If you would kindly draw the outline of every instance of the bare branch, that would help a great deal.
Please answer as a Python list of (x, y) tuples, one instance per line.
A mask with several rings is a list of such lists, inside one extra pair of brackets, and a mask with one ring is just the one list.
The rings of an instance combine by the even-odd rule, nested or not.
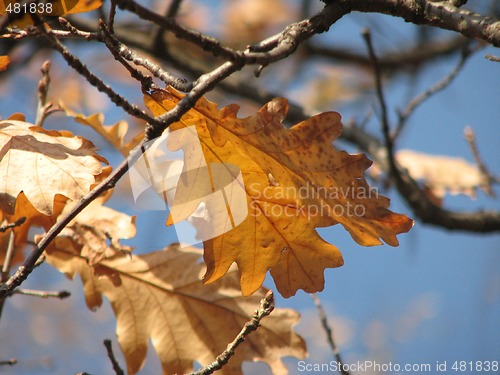
[(12, 365), (10, 366), (17, 364), (17, 359), (11, 358), (13, 359), (5, 360), (0, 360), (0, 365)]
[(42, 77), (38, 85), (38, 103), (36, 119), (35, 125), (42, 126), (46, 118), (51, 114), (58, 111), (59, 109), (57, 105), (55, 107), (53, 103), (47, 103), (47, 96), (49, 88), (50, 82), (50, 75), (49, 75), (51, 64), (49, 60), (48, 60), (43, 63), (41, 70)]
[(152, 77), (144, 75), (137, 69), (131, 66), (123, 57), (120, 52), (115, 46), (111, 32), (101, 19), (98, 24), (103, 32), (103, 40), (106, 46), (111, 53), (118, 62), (127, 69), (131, 76), (131, 77), (135, 79), (141, 83), (141, 87), (144, 92), (154, 89), (158, 90), (159, 88), (153, 81)]
[(474, 50), (467, 47), (465, 47), (462, 52), (461, 57), (459, 61), (452, 71), (438, 82), (420, 94), (410, 101), (404, 110), (398, 113), (399, 120), (392, 139), (395, 139), (399, 136), (406, 124), (408, 119), (416, 109), (419, 106), (435, 94), (449, 86), (458, 75), (465, 65), (466, 62)]
[(117, 1), (115, 0), (111, 0), (109, 17), (108, 20), (108, 27), (111, 34), (114, 34), (114, 24), (115, 20), (116, 10)]
[(148, 59), (142, 58), (111, 34), (104, 24), (100, 24), (104, 33), (104, 37), (103, 40), (108, 48), (113, 54), (117, 53), (125, 59), (132, 62), (137, 65), (142, 66), (151, 72), (156, 77), (163, 81), (164, 83), (184, 92), (191, 90), (191, 85), (184, 79), (178, 78), (173, 76), (164, 70), (159, 66)]
[[(68, 64), (87, 80), (87, 81), (101, 92), (105, 93), (113, 103), (125, 110), (130, 115), (141, 119), (151, 123), (157, 122), (154, 118), (143, 111), (136, 106), (130, 103), (120, 95), (115, 92), (111, 87), (107, 85), (99, 78), (92, 73), (90, 71), (78, 58), (71, 54), (61, 42), (52, 34), (47, 31), (43, 24), (40, 28), (47, 38), (54, 49), (61, 54)], [(66, 24), (64, 19), (60, 18), (61, 21)]]
[(238, 53), (227, 47), (223, 47), (218, 40), (202, 33), (185, 28), (176, 23), (174, 19), (170, 17), (165, 17), (154, 12), (132, 0), (118, 0), (118, 6), (122, 9), (130, 11), (143, 19), (154, 23), (163, 29), (173, 32), (178, 38), (186, 40), (200, 47), (205, 51), (211, 52), (215, 56), (219, 56), (229, 61), (233, 61), (239, 58)]
[[(405, 21), (417, 24), (427, 25), (458, 32), (467, 37), (485, 41), (494, 46), (500, 47), (500, 21), (494, 18), (482, 15), (456, 7), (447, 1), (435, 2), (427, 0), (374, 0), (370, 1), (360, 0), (341, 0), (340, 3), (347, 8), (347, 13), (353, 11), (380, 13), (386, 14), (403, 18)], [(336, 2), (332, 2), (329, 6), (335, 6)]]
[(475, 133), (471, 127), (465, 127), (464, 134), (480, 172), (484, 183), (482, 187), (486, 193), (492, 196), (496, 196), (491, 186), (493, 182), (497, 182), (498, 179), (493, 176), (489, 171), (480, 155), (476, 140)]
[(491, 61), (498, 62), (500, 62), (500, 57), (499, 57), (489, 54), (488, 53), (485, 57)]
[[(462, 36), (456, 36), (447, 39), (439, 40), (427, 43), (424, 49), (419, 45), (406, 48), (402, 45), (402, 49), (395, 52), (388, 52), (378, 55), (378, 59), (380, 67), (383, 71), (388, 71), (392, 72), (400, 70), (404, 70), (424, 65), (438, 58), (442, 58), (454, 54), (459, 51), (470, 42)], [(319, 56), (333, 59), (344, 62), (353, 63), (365, 67), (371, 67), (372, 61), (369, 56), (367, 57), (363, 54), (351, 50), (347, 47), (330, 47), (311, 44), (305, 44), (306, 53), (315, 56)]]
[(316, 293), (312, 294), (311, 293), (311, 297), (315, 303), (322, 326), (326, 334), (328, 343), (336, 360), (339, 365), (339, 372), (343, 375), (350, 375), (350, 372), (345, 369), (344, 363), (341, 357), (340, 351), (335, 343), (333, 336), (333, 332), (328, 322), (327, 316), (324, 310), (320, 300)]
[(255, 313), (251, 320), (247, 322), (235, 339), (228, 345), (227, 349), (218, 356), (217, 357), (214, 362), (195, 372), (190, 373), (190, 375), (208, 375), (223, 368), (224, 365), (228, 363), (229, 359), (234, 355), (235, 351), (240, 344), (243, 343), (246, 338), (251, 332), (255, 331), (260, 327), (260, 323), (263, 318), (271, 314), (274, 309), (274, 297), (272, 292), (270, 289), (261, 301), (259, 309), (255, 311)]
[(112, 344), (111, 340), (107, 339), (103, 342), (106, 348), (108, 356), (112, 364), (113, 368), (114, 371), (116, 375), (123, 375), (126, 373), (124, 373), (115, 357), (114, 352), (113, 354)]
[(7, 225), (0, 226), (0, 232), (2, 233), (7, 231), (8, 229), (16, 227), (21, 225), (26, 221), (26, 217), (21, 217), (13, 223), (5, 224)]
[(18, 289), (13, 292), (13, 294), (18, 294), (37, 297), (44, 298), (55, 298), (64, 299), (70, 296), (72, 294), (69, 292), (64, 290), (55, 292), (51, 291), (45, 291), (26, 289)]
[(396, 169), (393, 152), (393, 141), (390, 135), (389, 123), (387, 107), (382, 82), (382, 75), (379, 63), (372, 44), (371, 34), (369, 30), (364, 30), (362, 35), (367, 45), (369, 54), (373, 64), (374, 73), (376, 90), (381, 112), (381, 118), (382, 132), (384, 136), (388, 160), (389, 169), (391, 173)]

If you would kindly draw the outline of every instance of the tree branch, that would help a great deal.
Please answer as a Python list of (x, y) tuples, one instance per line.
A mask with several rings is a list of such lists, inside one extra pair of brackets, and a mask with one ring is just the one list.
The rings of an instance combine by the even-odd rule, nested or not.
[[(427, 0), (374, 0), (370, 1), (362, 0), (339, 0), (339, 3), (348, 8), (348, 12), (355, 11), (377, 13), (381, 13), (402, 18), (406, 21), (419, 25), (427, 25), (449, 30), (455, 31), (467, 37), (481, 40), (500, 48), (500, 21), (492, 17), (485, 16), (456, 7), (449, 2), (443, 1), (439, 2), (435, 2)], [(335, 6), (336, 2), (327, 6)]]
[[(438, 58), (442, 58), (454, 54), (470, 42), (462, 36), (455, 36), (450, 38), (428, 42), (423, 49), (421, 45), (413, 46), (408, 48), (404, 46), (396, 52), (387, 52), (378, 56), (379, 65), (382, 70), (392, 72), (409, 69), (423, 65)], [(347, 47), (332, 47), (307, 43), (305, 45), (306, 53), (313, 56), (330, 58), (339, 61), (351, 63), (365, 67), (371, 67), (372, 62), (370, 58), (363, 54), (351, 50)]]
[(328, 321), (327, 317), (320, 300), (316, 293), (310, 295), (318, 311), (319, 316), (323, 329), (326, 334), (328, 343), (336, 360), (339, 365), (339, 372), (343, 375), (350, 375), (350, 372), (346, 370), (339, 350), (335, 342), (333, 337), (333, 333)]
[(26, 289), (18, 289), (13, 292), (13, 294), (18, 294), (43, 298), (53, 298), (64, 299), (70, 296), (72, 294), (69, 292), (64, 290), (55, 292), (49, 291), (45, 291)]
[(260, 323), (263, 318), (271, 314), (274, 309), (274, 297), (272, 292), (270, 289), (261, 301), (259, 309), (255, 311), (255, 313), (251, 320), (246, 323), (240, 332), (236, 337), (220, 355), (216, 358), (214, 362), (195, 372), (190, 373), (190, 375), (208, 375), (223, 368), (224, 365), (228, 363), (229, 359), (234, 355), (235, 351), (240, 344), (243, 343), (246, 338), (251, 332), (255, 331), (260, 327)]
[(116, 375), (123, 375), (125, 374), (115, 357), (113, 352), (111, 340), (107, 339), (103, 342), (106, 348), (108, 356), (111, 362), (114, 371)]

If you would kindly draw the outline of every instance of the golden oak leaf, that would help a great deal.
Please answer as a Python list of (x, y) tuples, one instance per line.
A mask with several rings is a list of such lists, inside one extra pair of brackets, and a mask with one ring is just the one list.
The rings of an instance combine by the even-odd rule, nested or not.
[[(242, 119), (236, 117), (238, 107), (234, 105), (218, 110), (216, 105), (203, 98), (169, 129), (173, 131), (195, 125), (207, 164), (225, 162), (238, 166), (243, 176), (247, 198), (248, 216), (241, 224), (224, 234), (204, 242), (204, 258), (207, 265), (207, 273), (204, 280), (208, 283), (216, 280), (225, 274), (233, 262), (237, 262), (241, 275), (241, 287), (244, 295), (250, 295), (262, 285), (266, 273), (269, 269), (279, 291), (285, 298), (294, 295), (299, 288), (312, 293), (324, 288), (323, 269), (341, 266), (343, 262), (340, 251), (320, 237), (314, 229), (340, 223), (360, 245), (369, 246), (381, 244), (381, 239), (393, 247), (398, 245), (397, 234), (407, 232), (412, 226), (412, 219), (388, 210), (389, 200), (367, 185), (362, 173), (372, 164), (364, 154), (351, 155), (334, 147), (331, 142), (341, 134), (340, 114), (333, 112), (322, 113), (286, 130), (281, 123), (288, 110), (286, 99), (274, 99), (252, 116)], [(169, 87), (164, 91), (145, 96), (145, 103), (156, 116), (174, 107), (183, 95)], [(186, 159), (187, 149), (183, 149)]]
[[(252, 297), (242, 297), (239, 288), (237, 272), (233, 270), (222, 280), (204, 287), (201, 282), (204, 267), (198, 262), (202, 252), (194, 248), (181, 248), (177, 245), (172, 245), (164, 250), (140, 256), (120, 256), (103, 261), (94, 268), (90, 267), (86, 259), (64, 238), (61, 243), (47, 254), (47, 261), (70, 277), (79, 274), (82, 279), (88, 308), (95, 309), (102, 304), (102, 293), (109, 299), (117, 318), (117, 338), (126, 359), (129, 374), (139, 372), (144, 363), (150, 339), (162, 363), (164, 374), (185, 373), (192, 370), (194, 361), (205, 365), (211, 363), (236, 336), (252, 315), (267, 290), (261, 287)], [(299, 313), (288, 309), (275, 309), (273, 313), (262, 321), (261, 326), (256, 332), (249, 335), (220, 373), (225, 374), (241, 374), (242, 361), (265, 361), (276, 374), (286, 374), (286, 368), (280, 359), (284, 356), (306, 357), (305, 342), (291, 329), (299, 320)]]
[(26, 243), (29, 229), (34, 226), (43, 228), (47, 231), (54, 225), (65, 206), (68, 198), (58, 194), (55, 195), (54, 200), (53, 212), (49, 215), (46, 215), (36, 209), (27, 198), (25, 194), (22, 191), (18, 196), (16, 200), (14, 213), (10, 215), (5, 212), (5, 216), (11, 224), (23, 217), (26, 218), (25, 222), (21, 225), (14, 228), (13, 230), (15, 234), (15, 241), (16, 245), (23, 245)]
[(34, 208), (22, 191), (17, 198), (15, 206), (15, 212), (12, 214), (3, 213), (0, 209), (0, 226), (10, 225), (16, 223), (14, 227), (5, 232), (0, 232), (0, 263), (1, 265), (7, 250), (9, 237), (12, 231), (14, 235), (15, 253), (12, 264), (19, 263), (24, 260), (22, 251), (28, 240), (28, 234), (31, 227), (41, 227), (47, 230), (55, 224), (57, 217), (62, 211), (68, 199), (60, 195), (56, 195), (54, 199), (54, 210), (52, 215), (45, 215)]
[(21, 121), (23, 122), (26, 121), (25, 115), (21, 113), (16, 112), (9, 116), (6, 120), (10, 120)]
[(59, 104), (64, 110), (67, 116), (74, 118), (76, 122), (90, 127), (100, 135), (123, 155), (128, 156), (129, 152), (138, 144), (144, 136), (144, 133), (140, 133), (129, 141), (124, 141), (128, 131), (128, 123), (122, 120), (112, 125), (104, 125), (104, 116), (102, 113), (98, 113), (87, 116), (74, 112), (62, 103)]
[(9, 56), (0, 56), (0, 72), (5, 71), (7, 68), (10, 62)]
[(22, 121), (7, 120), (0, 122), (0, 197), (0, 209), (8, 213), (13, 213), (17, 195), (22, 191), (34, 208), (45, 215), (50, 216), (54, 213), (54, 198), (58, 193), (72, 200), (77, 200), (87, 193), (94, 182), (103, 169), (101, 163), (107, 161), (96, 153), (94, 145), (83, 138), (74, 136), (68, 131), (49, 131)]

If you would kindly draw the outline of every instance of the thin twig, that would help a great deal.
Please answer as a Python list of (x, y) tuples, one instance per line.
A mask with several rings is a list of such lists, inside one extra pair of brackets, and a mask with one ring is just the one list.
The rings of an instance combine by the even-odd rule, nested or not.
[(204, 50), (210, 52), (215, 56), (219, 56), (229, 61), (233, 61), (239, 58), (239, 54), (232, 49), (227, 47), (223, 47), (217, 39), (196, 31), (191, 30), (181, 26), (171, 17), (165, 17), (156, 13), (132, 0), (118, 0), (118, 6), (135, 14), (143, 19), (156, 24), (161, 28), (173, 32), (177, 38), (184, 39), (198, 46)]
[(473, 155), (475, 162), (478, 167), (484, 182), (482, 185), (483, 190), (489, 195), (494, 197), (495, 195), (491, 185), (496, 179), (489, 171), (480, 155), (474, 131), (471, 127), (466, 127), (464, 130), (464, 134)]
[(111, 0), (109, 17), (108, 20), (108, 27), (111, 34), (114, 34), (114, 24), (116, 12), (117, 0)]
[(17, 364), (17, 359), (11, 358), (13, 359), (5, 360), (0, 360), (0, 365), (13, 365)]
[(159, 89), (159, 87), (155, 85), (151, 76), (147, 76), (143, 74), (137, 69), (133, 67), (124, 59), (120, 53), (120, 51), (116, 49), (112, 42), (112, 35), (110, 31), (107, 27), (101, 19), (98, 24), (103, 32), (103, 39), (106, 46), (111, 53), (114, 57), (121, 65), (125, 67), (132, 77), (141, 83), (141, 87), (144, 92), (148, 92), (152, 89)]
[[(169, 54), (168, 49), (169, 46), (165, 43), (164, 34), (166, 30), (162, 27), (159, 26), (154, 38), (153, 47), (154, 49), (163, 51), (167, 55)], [(165, 15), (166, 18), (175, 18), (179, 11), (182, 0), (172, 0), (169, 6), (166, 10)]]
[[(408, 47), (402, 46), (395, 52), (386, 52), (377, 56), (381, 69), (387, 73), (393, 73), (403, 70), (409, 70), (421, 67), (440, 58), (454, 54), (468, 44), (469, 40), (460, 35), (444, 39), (427, 42), (424, 49), (420, 45)], [(358, 65), (362, 67), (371, 67), (372, 63), (371, 59), (364, 54), (358, 52), (346, 46), (333, 47), (307, 43), (303, 46), (307, 54), (317, 57), (327, 58), (346, 63)]]
[[(15, 248), (15, 236), (14, 232), (10, 232), (9, 240), (3, 266), (2, 267), (0, 275), (0, 288), (8, 281), (10, 275), (10, 271), (12, 260), (14, 256)], [(7, 296), (0, 295), (0, 319), (2, 315), (3, 310)]]
[(104, 23), (100, 22), (100, 26), (104, 36), (102, 39), (110, 51), (117, 60), (125, 66), (132, 76), (134, 78), (140, 81), (143, 86), (147, 89), (154, 88), (154, 87), (151, 77), (146, 77), (136, 69), (132, 68), (129, 64), (122, 60), (124, 59), (130, 61), (137, 65), (142, 66), (152, 73), (156, 77), (162, 80), (164, 83), (184, 92), (188, 91), (191, 87), (185, 80), (175, 77), (165, 71), (159, 66), (151, 62), (147, 59), (141, 58), (133, 51), (114, 37)]
[(379, 102), (381, 113), (381, 119), (382, 131), (384, 136), (390, 170), (392, 173), (396, 168), (393, 152), (393, 142), (390, 133), (387, 106), (383, 89), (381, 69), (373, 47), (370, 30), (366, 29), (361, 33), (366, 43), (371, 60), (373, 65), (376, 89), (377, 97)]
[[(67, 29), (70, 34), (76, 37), (77, 36), (83, 38), (88, 41), (95, 40), (100, 40), (99, 38), (99, 34), (96, 32), (89, 32), (80, 30), (71, 24), (67, 19), (60, 17), (59, 20), (60, 25), (66, 29)], [(47, 32), (55, 36), (55, 37), (59, 37), (60, 35), (61, 34), (57, 34), (52, 30), (47, 30)]]
[[(127, 101), (125, 98), (115, 92), (111, 87), (107, 85), (99, 78), (92, 73), (90, 71), (80, 60), (69, 52), (54, 35), (48, 32), (44, 25), (41, 25), (40, 28), (47, 38), (54, 49), (61, 54), (68, 64), (70, 66), (86, 79), (89, 83), (98, 89), (98, 91), (105, 93), (112, 102), (126, 111), (130, 115), (141, 119), (153, 124), (158, 123), (156, 119), (149, 115), (136, 106)], [(64, 23), (64, 19), (60, 18), (60, 21)]]
[(108, 356), (112, 364), (113, 368), (114, 371), (116, 375), (123, 375), (126, 373), (124, 373), (115, 357), (114, 352), (113, 354), (112, 344), (111, 340), (107, 339), (103, 342), (106, 348)]
[(256, 310), (254, 315), (251, 320), (246, 323), (240, 332), (236, 337), (220, 355), (216, 358), (214, 362), (195, 372), (190, 373), (190, 375), (208, 375), (221, 369), (229, 360), (234, 354), (237, 348), (246, 338), (251, 332), (255, 331), (259, 328), (261, 320), (265, 317), (271, 314), (274, 308), (274, 297), (272, 291), (268, 291), (265, 296), (260, 302), (260, 306), (258, 310)]
[(15, 249), (15, 236), (14, 232), (10, 232), (8, 244), (5, 257), (4, 262), (2, 266), (0, 277), (0, 282), (3, 283), (9, 278), (10, 273), (10, 269), (13, 257), (14, 257)]
[(13, 292), (13, 294), (18, 294), (37, 297), (44, 298), (55, 298), (64, 299), (70, 296), (72, 294), (69, 292), (64, 290), (60, 291), (45, 291), (26, 289), (18, 289)]
[(408, 119), (416, 109), (420, 105), (431, 97), (451, 84), (455, 78), (463, 68), (468, 58), (471, 54), (474, 51), (466, 46), (462, 51), (461, 57), (459, 61), (452, 71), (439, 81), (410, 101), (404, 110), (398, 113), (399, 121), (393, 136), (394, 140), (400, 135), (406, 124)]
[(333, 336), (333, 332), (328, 322), (327, 316), (324, 310), (320, 300), (316, 293), (312, 294), (311, 293), (311, 297), (315, 303), (322, 326), (326, 334), (328, 343), (330, 347), (338, 365), (339, 372), (343, 375), (350, 375), (349, 371), (346, 370), (339, 350), (334, 340)]
[(0, 232), (6, 232), (8, 229), (16, 227), (21, 225), (26, 221), (26, 217), (21, 217), (13, 223), (9, 223), (3, 226), (0, 226)]
[(496, 62), (500, 62), (500, 57), (489, 54), (488, 54), (485, 56), (488, 60)]
[(49, 60), (48, 60), (43, 63), (41, 70), (42, 76), (39, 82), (38, 87), (38, 103), (36, 119), (35, 125), (42, 126), (44, 121), (48, 114), (53, 103), (47, 103), (47, 96), (49, 88), (50, 82), (50, 72), (51, 64)]

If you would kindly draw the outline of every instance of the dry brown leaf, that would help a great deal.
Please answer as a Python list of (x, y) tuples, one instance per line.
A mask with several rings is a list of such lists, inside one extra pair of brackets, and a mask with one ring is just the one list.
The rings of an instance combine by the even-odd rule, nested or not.
[(7, 120), (0, 122), (0, 197), (0, 209), (7, 213), (12, 214), (18, 194), (22, 191), (35, 209), (47, 216), (51, 216), (54, 211), (54, 198), (58, 193), (72, 200), (77, 200), (87, 193), (90, 187), (95, 181), (95, 177), (101, 173), (103, 169), (101, 163), (107, 161), (96, 153), (94, 145), (84, 138), (74, 136), (68, 131), (49, 131), (22, 121)]
[(9, 56), (0, 56), (0, 72), (5, 71), (7, 68), (10, 62)]
[[(194, 248), (181, 248), (177, 245), (172, 245), (164, 250), (140, 256), (121, 256), (103, 261), (93, 268), (67, 238), (58, 238), (56, 248), (47, 253), (47, 261), (72, 278), (78, 273), (82, 279), (88, 308), (95, 309), (102, 304), (102, 293), (109, 299), (117, 318), (117, 337), (127, 362), (128, 373), (134, 374), (140, 370), (144, 364), (149, 339), (161, 360), (164, 374), (181, 374), (192, 370), (194, 361), (205, 365), (212, 362), (236, 336), (252, 315), (267, 290), (261, 287), (252, 297), (242, 297), (239, 291), (237, 272), (233, 270), (222, 280), (204, 287), (200, 280), (204, 268), (199, 262), (201, 251)], [(273, 313), (262, 321), (262, 326), (248, 337), (220, 373), (234, 375), (241, 374), (242, 361), (265, 361), (271, 368), (274, 374), (286, 374), (286, 369), (280, 357), (289, 356), (304, 358), (306, 354), (305, 343), (292, 329), (299, 319), (298, 313), (288, 309), (275, 309)]]
[(396, 160), (402, 167), (408, 170), (408, 172), (413, 179), (422, 180), (426, 188), (434, 197), (437, 204), (444, 197), (446, 193), (455, 194), (464, 194), (472, 198), (476, 197), (476, 189), (482, 187), (485, 183), (484, 179), (478, 167), (468, 162), (464, 159), (438, 155), (432, 155), (418, 152), (411, 150), (401, 150), (396, 153)]
[[(340, 114), (328, 112), (313, 117), (287, 130), (281, 124), (288, 110), (287, 100), (275, 98), (254, 115), (243, 119), (236, 118), (238, 107), (234, 105), (218, 110), (216, 105), (203, 98), (181, 120), (170, 127), (173, 131), (195, 125), (207, 163), (229, 163), (238, 166), (244, 178), (249, 215), (239, 226), (220, 236), (204, 242), (204, 256), (207, 267), (205, 282), (215, 281), (225, 274), (233, 262), (237, 262), (241, 275), (241, 286), (244, 294), (249, 295), (261, 286), (269, 269), (281, 294), (286, 297), (294, 295), (299, 288), (312, 293), (324, 288), (323, 272), (325, 268), (342, 266), (343, 262), (340, 251), (320, 237), (314, 229), (341, 223), (354, 240), (364, 246), (379, 245), (382, 240), (393, 246), (398, 246), (397, 234), (407, 232), (412, 226), (412, 219), (387, 210), (390, 201), (369, 187), (362, 175), (371, 163), (363, 154), (351, 155), (332, 146), (332, 141), (341, 134)], [(145, 104), (157, 116), (173, 108), (183, 96), (169, 87), (168, 91), (158, 92), (145, 96)], [(190, 197), (181, 197), (185, 202)], [(189, 216), (190, 206), (185, 216)]]
[[(64, 228), (59, 237), (65, 237), (72, 243), (74, 247), (79, 249), (82, 256), (88, 259), (90, 265), (92, 266), (100, 262), (104, 259), (113, 257), (118, 253), (130, 253), (133, 248), (120, 244), (119, 240), (132, 238), (136, 235), (135, 216), (130, 216), (103, 205), (109, 197), (105, 195), (94, 200), (83, 210)], [(62, 215), (66, 214), (72, 208), (69, 204), (62, 212)]]
[(104, 115), (100, 113), (93, 114), (89, 116), (84, 116), (83, 114), (79, 114), (66, 107), (62, 102), (60, 105), (64, 110), (67, 116), (74, 118), (76, 122), (84, 125), (89, 126), (105, 139), (123, 155), (128, 156), (129, 152), (140, 142), (144, 135), (142, 132), (127, 142), (125, 140), (128, 130), (128, 125), (126, 121), (120, 121), (111, 126), (104, 125)]
[(21, 113), (16, 112), (9, 116), (6, 120), (10, 120), (21, 121), (23, 122), (26, 121), (25, 115)]

